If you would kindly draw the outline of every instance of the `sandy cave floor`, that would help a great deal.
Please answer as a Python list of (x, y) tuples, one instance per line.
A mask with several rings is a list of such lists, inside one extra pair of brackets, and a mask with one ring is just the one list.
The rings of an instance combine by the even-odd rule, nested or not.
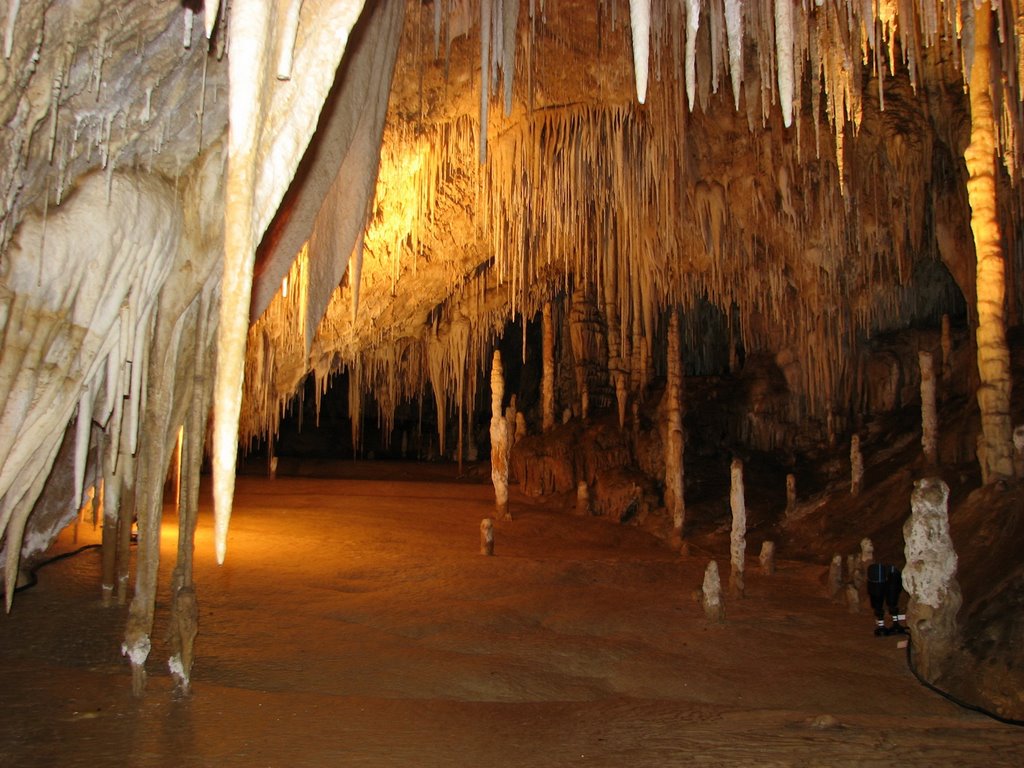
[[(390, 766), (943, 765), (1024, 766), (1024, 732), (959, 709), (916, 684), (893, 638), (874, 638), (867, 609), (856, 616), (824, 597), (823, 567), (782, 560), (775, 576), (761, 576), (750, 558), (745, 599), (727, 602), (727, 623), (709, 627), (695, 598), (709, 552), (681, 558), (639, 530), (570, 515), (511, 491), (515, 521), (496, 524), (496, 557), (478, 556), (479, 522), (493, 510), (490, 485), (454, 481), (454, 468), (433, 469), (433, 479), (394, 464), (358, 478), (239, 478), (226, 565), (214, 565), (208, 490), (205, 484), (195, 557), (200, 619), (193, 693), (176, 698), (166, 668), (167, 586), (178, 525), (172, 509), (165, 517), (161, 592), (146, 697), (132, 698), (128, 664), (118, 653), (125, 609), (102, 607), (98, 588), (99, 552), (94, 549), (41, 570), (39, 586), (18, 595), (12, 613), (0, 620), (0, 766)], [(98, 540), (98, 532), (85, 522), (63, 533), (54, 553)], [(715, 553), (727, 573), (727, 551)]]

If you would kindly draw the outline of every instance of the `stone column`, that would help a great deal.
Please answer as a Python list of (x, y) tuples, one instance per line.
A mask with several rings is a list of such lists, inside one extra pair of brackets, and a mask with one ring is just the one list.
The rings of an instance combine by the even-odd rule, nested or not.
[(734, 597), (742, 597), (745, 589), (744, 582), (746, 517), (743, 472), (743, 462), (737, 458), (732, 460), (731, 469), (731, 479), (730, 502), (732, 513), (732, 524), (730, 544), (731, 565), (730, 574), (730, 594)]
[(919, 351), (919, 365), (921, 377), (920, 387), (922, 422), (922, 436), (921, 441), (925, 459), (929, 466), (933, 466), (937, 463), (938, 421), (936, 399), (936, 386), (932, 353), (925, 351)]
[(907, 621), (911, 636), (914, 662), (923, 679), (933, 682), (939, 678), (957, 646), (958, 630), (956, 615), (963, 601), (956, 578), (957, 558), (949, 532), (947, 503), (950, 489), (939, 478), (925, 478), (915, 482), (911, 500), (911, 515), (904, 527), (906, 565), (903, 571), (903, 584), (909, 595)]
[(491, 394), (492, 416), (490, 425), (492, 480), (495, 491), (495, 506), (498, 519), (511, 520), (508, 505), (508, 472), (510, 441), (508, 421), (503, 414), (502, 405), (504, 394), (503, 369), (499, 350), (494, 350), (491, 377)]
[(121, 491), (121, 476), (107, 470), (104, 474), (104, 495), (101, 562), (101, 577), (102, 601), (105, 606), (112, 605), (116, 579), (116, 563), (118, 539), (118, 531)]
[(554, 327), (552, 317), (552, 307), (550, 302), (545, 302), (542, 313), (542, 429), (545, 433), (555, 426), (555, 370), (556, 366), (554, 354)]
[(974, 56), (969, 85), (971, 137), (964, 155), (969, 175), (967, 186), (976, 256), (976, 293), (978, 324), (976, 332), (978, 369), (980, 380), (977, 395), (981, 416), (982, 433), (978, 456), (984, 483), (992, 482), (1000, 476), (1013, 476), (1010, 409), (1011, 385), (1010, 359), (1006, 339), (1004, 312), (1005, 284), (1005, 266), (1000, 237), (996, 188), (996, 127), (990, 90), (992, 13), (990, 2), (986, 1), (975, 8)]
[(685, 514), (683, 457), (684, 443), (681, 402), (682, 378), (682, 369), (680, 347), (678, 313), (673, 310), (669, 320), (668, 347), (667, 386), (665, 392), (666, 402), (665, 415), (666, 419), (665, 442), (665, 504), (673, 520), (673, 536), (682, 538)]

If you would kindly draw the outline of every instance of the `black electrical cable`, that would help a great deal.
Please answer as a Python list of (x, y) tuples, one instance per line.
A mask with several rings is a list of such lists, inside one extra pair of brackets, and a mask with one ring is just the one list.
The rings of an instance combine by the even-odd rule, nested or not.
[(14, 592), (18, 593), (33, 587), (38, 583), (37, 572), (43, 568), (53, 563), (79, 554), (87, 550), (100, 548), (102, 544), (91, 544), (80, 547), (75, 550), (59, 554), (41, 562), (34, 566), (29, 572), (29, 580), (26, 584), (16, 587)]
[(921, 685), (948, 700), (959, 707), (981, 714), (1004, 724), (1014, 726), (1024, 726), (1024, 720), (1005, 718), (982, 707), (964, 701), (928, 682), (920, 675), (914, 666), (912, 658), (912, 643), (909, 633), (906, 637), (906, 655), (908, 668)]

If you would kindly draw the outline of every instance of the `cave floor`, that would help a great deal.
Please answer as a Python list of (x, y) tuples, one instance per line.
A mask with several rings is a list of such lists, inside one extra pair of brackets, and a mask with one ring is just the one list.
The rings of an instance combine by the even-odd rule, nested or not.
[[(205, 482), (195, 558), (201, 622), (191, 696), (175, 697), (166, 667), (167, 586), (177, 531), (173, 508), (164, 517), (162, 582), (146, 696), (132, 698), (128, 665), (118, 653), (126, 609), (101, 607), (98, 588), (99, 552), (94, 549), (42, 569), (38, 586), (17, 595), (12, 613), (0, 620), (0, 766), (388, 766), (938, 765), (1024, 765), (1024, 734), (957, 707), (917, 685), (894, 638), (874, 638), (868, 610), (855, 615), (824, 597), (824, 567), (782, 560), (775, 576), (762, 576), (750, 558), (745, 599), (727, 601), (727, 622), (709, 627), (695, 598), (709, 552), (680, 557), (640, 530), (574, 516), (512, 491), (513, 522), (497, 522), (495, 557), (478, 556), (479, 522), (493, 510), (490, 484), (456, 479), (454, 468), (394, 464), (342, 478), (239, 478), (225, 566), (214, 564), (209, 492)], [(98, 532), (85, 522), (63, 532), (54, 553), (98, 540)], [(726, 574), (728, 555), (714, 552)]]

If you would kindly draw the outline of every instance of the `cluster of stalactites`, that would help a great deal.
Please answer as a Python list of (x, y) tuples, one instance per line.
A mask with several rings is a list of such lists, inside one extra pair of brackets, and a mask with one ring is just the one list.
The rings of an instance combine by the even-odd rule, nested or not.
[[(905, 67), (915, 91), (924, 81), (929, 58), (958, 62), (966, 87), (973, 56), (974, 3), (966, 0), (792, 0), (629, 0), (630, 35), (637, 101), (647, 101), (649, 81), (668, 77), (685, 86), (687, 108), (706, 107), (709, 95), (721, 90), (728, 77), (736, 110), (745, 97), (749, 126), (765, 125), (777, 105), (785, 126), (800, 129), (796, 116), (806, 107), (814, 117), (815, 147), (820, 145), (818, 116), (823, 116), (836, 135), (837, 161), (843, 169), (842, 138), (849, 123), (855, 133), (862, 115), (866, 69), (884, 109), (886, 77)], [(543, 16), (531, 1), (528, 12), (521, 13), (519, 0), (480, 0), (455, 4), (447, 15), (435, 2), (435, 57), (442, 29), (462, 31), (470, 24), (478, 24), (481, 68), (478, 157), (481, 163), (487, 162), (489, 103), (497, 92), (500, 73), (505, 114), (512, 110), (517, 39), (522, 39), (528, 56), (525, 100), (532, 105), (535, 76), (533, 58), (537, 20)], [(1002, 107), (1000, 139), (1003, 156), (1012, 174), (1017, 165), (1017, 135), (1022, 115), (1024, 61), (1017, 34), (1024, 26), (1024, 13), (1015, 0), (993, 3), (999, 32), (1001, 75), (994, 80)], [(618, 2), (605, 0), (598, 9), (616, 27)], [(810, 104), (805, 104), (804, 80), (809, 81)], [(512, 34), (517, 24), (524, 30), (521, 35)]]
[[(904, 323), (912, 310), (904, 288), (912, 276), (914, 262), (927, 252), (926, 212), (930, 207), (931, 139), (873, 131), (871, 139), (856, 136), (848, 148), (867, 172), (851, 174), (850, 186), (861, 205), (853, 216), (841, 197), (838, 170), (828, 153), (820, 159), (773, 134), (751, 135), (748, 146), (729, 149), (756, 161), (735, 166), (723, 176), (715, 160), (695, 165), (679, 158), (677, 138), (666, 121), (654, 119), (637, 106), (591, 106), (545, 110), (509, 126), (491, 146), (491, 161), (481, 169), (475, 164), (476, 123), (466, 116), (416, 132), (392, 128), (384, 148), (375, 208), (365, 236), (362, 307), (353, 318), (348, 285), (336, 292), (306, 361), (298, 305), (278, 308), (279, 296), (250, 338), (250, 353), (282, 369), (247, 375), (247, 407), (260, 417), (243, 419), (243, 437), (270, 431), (307, 370), (316, 369), (320, 391), (329, 374), (347, 368), (352, 384), (374, 394), (385, 426), (402, 400), (432, 387), (439, 415), (451, 414), (473, 402), (472, 386), (505, 322), (517, 316), (533, 319), (545, 299), (578, 285), (593, 285), (597, 304), (618, 336), (619, 357), (628, 358), (638, 339), (653, 339), (664, 307), (680, 306), (685, 316), (714, 305), (727, 317), (730, 335), (748, 351), (789, 349), (799, 369), (792, 383), (809, 413), (822, 414), (853, 397), (852, 384), (843, 373), (854, 337)], [(482, 237), (485, 270), (436, 235), (439, 208), (443, 206), (445, 224)], [(395, 309), (374, 296), (415, 295), (425, 309), (412, 324), (396, 322)], [(695, 123), (688, 130), (693, 138), (705, 129)], [(467, 197), (479, 204), (462, 207)]]

